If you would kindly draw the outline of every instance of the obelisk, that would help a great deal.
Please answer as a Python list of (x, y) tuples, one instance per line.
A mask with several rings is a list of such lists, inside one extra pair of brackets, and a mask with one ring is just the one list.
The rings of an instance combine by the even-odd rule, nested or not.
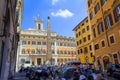
[(47, 29), (47, 48), (46, 61), (50, 63), (48, 64), (52, 64), (52, 59), (51, 46), (51, 36), (50, 23), (50, 17), (48, 16)]

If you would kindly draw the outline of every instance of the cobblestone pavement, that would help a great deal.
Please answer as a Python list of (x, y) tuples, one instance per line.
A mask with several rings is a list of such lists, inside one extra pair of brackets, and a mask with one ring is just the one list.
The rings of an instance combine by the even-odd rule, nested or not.
[(14, 77), (13, 76), (13, 80), (29, 80), (29, 79), (25, 77), (25, 73), (24, 72), (22, 73), (16, 73)]

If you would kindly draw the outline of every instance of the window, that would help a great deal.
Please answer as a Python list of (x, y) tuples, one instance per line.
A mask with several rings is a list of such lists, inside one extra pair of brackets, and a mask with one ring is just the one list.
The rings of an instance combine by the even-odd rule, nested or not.
[(116, 22), (120, 20), (120, 4), (113, 10), (115, 21)]
[(43, 45), (46, 45), (46, 42), (43, 42)]
[(88, 19), (87, 18), (86, 23), (88, 23)]
[(93, 10), (90, 14), (90, 19), (91, 21), (94, 17), (94, 15)]
[(114, 36), (110, 36), (110, 41), (111, 45), (113, 43), (115, 43), (115, 41)]
[(30, 53), (30, 49), (27, 50), (28, 54)]
[(101, 5), (104, 5), (107, 1), (108, 0), (101, 0)]
[(70, 54), (70, 51), (68, 51), (68, 54)]
[(97, 3), (95, 7), (95, 14), (100, 10), (99, 3)]
[(118, 55), (117, 54), (113, 54), (115, 64), (119, 64), (118, 57)]
[(95, 46), (95, 50), (99, 49), (99, 44), (96, 44)]
[(98, 25), (98, 34), (100, 34), (104, 31), (103, 28), (102, 22), (101, 21)]
[(60, 46), (62, 46), (62, 43), (60, 43)]
[(105, 41), (101, 41), (102, 47), (105, 47)]
[(22, 45), (25, 45), (26, 43), (26, 41), (22, 41)]
[(76, 34), (76, 39), (78, 36), (78, 34)]
[(53, 47), (55, 45), (53, 41), (51, 44)]
[(92, 50), (92, 46), (90, 44), (89, 48), (90, 52)]
[(82, 40), (79, 40), (79, 43), (82, 44)]
[(86, 37), (85, 38), (84, 36), (83, 41), (86, 42)]
[(84, 26), (84, 23), (82, 23), (82, 26)]
[(85, 33), (85, 29), (82, 29), (82, 33)]
[(96, 32), (94, 27), (93, 32), (94, 37), (96, 37)]
[(40, 31), (41, 26), (42, 25), (38, 24), (38, 28)]
[(81, 34), (81, 32), (79, 32), (79, 37)]
[(62, 49), (60, 53), (63, 54), (63, 53)]
[(64, 46), (66, 46), (66, 43), (64, 43)]
[(70, 43), (68, 43), (69, 48), (70, 47)]
[(30, 41), (28, 41), (28, 45), (30, 45)]
[(91, 39), (89, 34), (88, 36), (88, 40), (90, 40)]
[(88, 48), (86, 46), (84, 49), (84, 53), (88, 53)]
[(71, 51), (71, 54), (73, 54), (73, 51)]
[(89, 30), (89, 26), (87, 26), (87, 32)]
[(32, 45), (36, 45), (36, 42), (34, 41), (32, 41)]
[(93, 57), (93, 53), (90, 53), (90, 56)]
[(43, 51), (44, 55), (46, 52), (45, 48)]
[(82, 49), (80, 49), (80, 53), (83, 53)]
[(111, 15), (109, 13), (109, 15), (105, 17), (105, 25), (107, 29), (111, 27), (112, 25), (113, 24)]
[(35, 54), (35, 50), (33, 48), (32, 53), (33, 54)]
[(58, 41), (57, 44), (58, 47), (60, 45)]
[(64, 54), (67, 54), (66, 50), (65, 52), (64, 50)]
[(77, 45), (79, 45), (79, 41), (77, 41)]
[(88, 0), (88, 6), (89, 8), (92, 3), (92, 0)]
[(41, 45), (41, 42), (38, 42), (38, 45)]
[(25, 49), (22, 49), (22, 54), (25, 54)]

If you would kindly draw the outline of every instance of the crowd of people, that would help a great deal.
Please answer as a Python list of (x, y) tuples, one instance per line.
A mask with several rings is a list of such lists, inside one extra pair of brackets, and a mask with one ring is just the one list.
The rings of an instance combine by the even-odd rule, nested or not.
[[(110, 80), (104, 75), (103, 68), (100, 64), (97, 70), (93, 64), (92, 65), (90, 64), (79, 64), (81, 65), (70, 66), (64, 67), (64, 65), (56, 66), (46, 66), (46, 65), (38, 67), (31, 68), (27, 68), (25, 69), (21, 68), (21, 71), (25, 71), (25, 72), (29, 74), (25, 77), (29, 77), (30, 80)], [(110, 70), (110, 74), (112, 74), (113, 68), (113, 66), (111, 65), (109, 65), (108, 70), (109, 72)]]

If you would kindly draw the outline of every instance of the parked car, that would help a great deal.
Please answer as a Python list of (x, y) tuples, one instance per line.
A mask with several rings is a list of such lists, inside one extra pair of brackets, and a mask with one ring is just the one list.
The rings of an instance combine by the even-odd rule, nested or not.
[(25, 61), (24, 66), (24, 68), (31, 67), (31, 65), (30, 61)]

